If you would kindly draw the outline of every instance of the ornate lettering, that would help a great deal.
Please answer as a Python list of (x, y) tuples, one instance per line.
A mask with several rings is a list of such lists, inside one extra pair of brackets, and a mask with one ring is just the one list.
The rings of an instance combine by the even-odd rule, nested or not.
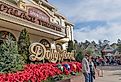
[(29, 12), (28, 13), (26, 12), (11, 6), (7, 4), (0, 1), (0, 11), (14, 16), (18, 17), (23, 19), (37, 24), (40, 25), (44, 26), (57, 31), (61, 32), (61, 27), (60, 27), (49, 22), (49, 18), (45, 13), (38, 9), (34, 8), (32, 8), (28, 10)]
[(48, 15), (39, 9), (29, 6), (27, 6), (28, 10), (28, 15), (35, 17), (46, 22), (49, 22), (50, 19)]
[(46, 50), (44, 46), (45, 45), (43, 45), (39, 43), (34, 43), (30, 45), (29, 50), (32, 55), (30, 56), (30, 60), (33, 61), (38, 60), (36, 61), (40, 61), (44, 59), (45, 57)]
[(59, 52), (55, 52), (55, 50), (49, 50), (51, 51), (47, 50), (46, 52), (46, 49), (44, 45), (40, 43), (35, 43), (31, 44), (31, 45), (29, 49), (31, 55), (30, 55), (29, 59), (32, 61), (40, 61), (46, 59), (50, 62), (55, 63), (58, 61), (63, 61), (64, 59), (75, 60), (73, 51), (72, 53), (70, 52), (63, 51)]

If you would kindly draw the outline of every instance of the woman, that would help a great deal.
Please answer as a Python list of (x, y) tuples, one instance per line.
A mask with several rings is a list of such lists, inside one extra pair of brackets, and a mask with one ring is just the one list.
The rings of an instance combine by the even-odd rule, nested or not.
[(92, 60), (92, 57), (90, 55), (89, 59), (89, 63), (90, 71), (89, 78), (89, 82), (93, 82), (93, 79), (95, 79), (95, 68), (94, 64)]

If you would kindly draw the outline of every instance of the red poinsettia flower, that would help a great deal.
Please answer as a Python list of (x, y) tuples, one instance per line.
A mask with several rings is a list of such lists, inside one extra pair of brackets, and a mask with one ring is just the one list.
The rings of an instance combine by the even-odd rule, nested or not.
[[(0, 82), (26, 82), (30, 80), (32, 81), (30, 82), (39, 82), (43, 80), (45, 80), (49, 77), (53, 77), (53, 76), (61, 74), (65, 74), (67, 75), (71, 73), (72, 71), (76, 72), (80, 72), (82, 68), (82, 67), (81, 63), (77, 62), (65, 62), (61, 63), (58, 64), (60, 64), (64, 67), (64, 71), (61, 71), (57, 66), (57, 64), (52, 63), (36, 64), (28, 64), (24, 66), (24, 70), (23, 71), (19, 71), (15, 73), (1, 74), (0, 75)], [(69, 64), (70, 66), (70, 70), (67, 70), (66, 67), (63, 66), (63, 64)]]

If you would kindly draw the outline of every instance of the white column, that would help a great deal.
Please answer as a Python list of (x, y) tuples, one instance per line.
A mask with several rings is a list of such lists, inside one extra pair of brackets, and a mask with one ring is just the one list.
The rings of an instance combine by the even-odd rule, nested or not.
[(71, 26), (70, 30), (71, 28), (71, 40), (74, 41), (73, 30), (73, 26)]

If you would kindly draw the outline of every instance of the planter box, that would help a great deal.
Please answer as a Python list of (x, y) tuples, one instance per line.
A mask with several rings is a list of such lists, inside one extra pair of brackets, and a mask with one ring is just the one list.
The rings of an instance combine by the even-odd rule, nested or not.
[(84, 82), (84, 78), (82, 74), (78, 76), (72, 76), (71, 78), (59, 81), (56, 82)]

